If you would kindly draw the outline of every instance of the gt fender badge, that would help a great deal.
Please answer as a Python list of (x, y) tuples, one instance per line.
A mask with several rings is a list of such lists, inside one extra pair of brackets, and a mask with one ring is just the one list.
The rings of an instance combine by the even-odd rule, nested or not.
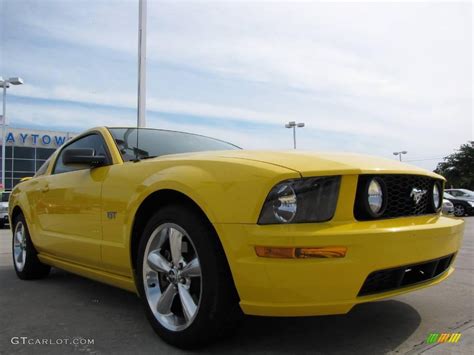
[(116, 217), (117, 212), (113, 211), (108, 211), (107, 213), (106, 211), (107, 218), (110, 219), (115, 219)]

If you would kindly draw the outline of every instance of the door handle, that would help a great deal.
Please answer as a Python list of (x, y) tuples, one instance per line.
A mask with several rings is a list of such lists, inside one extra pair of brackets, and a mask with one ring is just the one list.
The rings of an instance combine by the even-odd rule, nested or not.
[(48, 185), (44, 186), (42, 189), (41, 187), (41, 192), (43, 192), (44, 193), (49, 191), (49, 186)]

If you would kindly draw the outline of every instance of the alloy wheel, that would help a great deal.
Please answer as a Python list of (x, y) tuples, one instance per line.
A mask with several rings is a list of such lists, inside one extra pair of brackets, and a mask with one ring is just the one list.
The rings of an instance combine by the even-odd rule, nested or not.
[(24, 268), (26, 260), (26, 232), (24, 224), (21, 221), (16, 224), (14, 233), (13, 238), (13, 246), (14, 260), (17, 270), (21, 272)]
[(199, 258), (195, 247), (187, 232), (177, 224), (171, 223), (166, 223), (159, 226), (153, 231), (146, 245), (142, 268), (145, 294), (152, 313), (161, 325), (172, 331), (180, 331), (186, 328), (192, 323), (198, 312), (202, 292), (202, 278)]
[(455, 205), (454, 210), (454, 214), (459, 217), (460, 216), (464, 216), (465, 214), (465, 210), (463, 206), (461, 205)]

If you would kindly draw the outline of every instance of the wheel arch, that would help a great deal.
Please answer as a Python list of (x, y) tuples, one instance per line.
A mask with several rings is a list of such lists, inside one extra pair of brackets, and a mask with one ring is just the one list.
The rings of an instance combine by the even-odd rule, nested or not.
[(217, 241), (225, 257), (229, 274), (232, 278), (232, 283), (237, 294), (237, 292), (227, 256), (227, 255), (217, 232), (210, 220), (202, 208), (189, 196), (179, 191), (171, 189), (162, 189), (154, 192), (149, 195), (142, 201), (135, 214), (132, 225), (130, 243), (130, 254), (134, 277), (136, 275), (139, 243), (141, 236), (149, 219), (155, 213), (161, 208), (170, 204), (181, 204), (190, 207), (198, 213), (209, 227)]
[(22, 209), (19, 205), (15, 205), (13, 209), (10, 216), (10, 227), (13, 228), (13, 224), (16, 218), (21, 214), (25, 215), (24, 214)]

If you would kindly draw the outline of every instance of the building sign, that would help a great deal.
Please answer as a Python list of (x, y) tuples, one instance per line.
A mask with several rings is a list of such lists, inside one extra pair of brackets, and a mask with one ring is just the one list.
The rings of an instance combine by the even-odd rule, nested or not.
[(8, 129), (5, 137), (5, 141), (7, 145), (31, 147), (58, 148), (66, 142), (75, 136), (75, 134), (67, 132), (60, 132), (36, 130), (19, 129), (13, 128)]

